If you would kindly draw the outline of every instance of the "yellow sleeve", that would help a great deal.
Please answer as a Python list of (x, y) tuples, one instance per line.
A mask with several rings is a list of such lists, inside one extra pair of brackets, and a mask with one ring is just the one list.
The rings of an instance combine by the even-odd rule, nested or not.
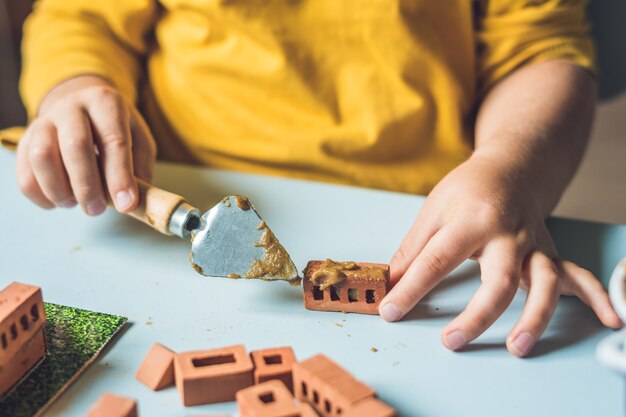
[(30, 118), (34, 116), (42, 99), (49, 90), (59, 83), (74, 76), (88, 74), (101, 76), (113, 83), (127, 99), (134, 103), (136, 96), (136, 85), (142, 70), (142, 58), (146, 53), (149, 46), (147, 38), (156, 20), (157, 8), (154, 0), (39, 0), (35, 5), (34, 10), (25, 23), (23, 45), (23, 68), (20, 83), (21, 94)]
[(531, 63), (546, 60), (558, 60), (570, 62), (593, 73), (594, 69), (594, 45), (589, 35), (589, 25), (586, 19), (586, 0), (478, 0), (476, 23), (477, 54), (478, 60), (478, 89), (483, 94), (497, 82), (521, 66)]

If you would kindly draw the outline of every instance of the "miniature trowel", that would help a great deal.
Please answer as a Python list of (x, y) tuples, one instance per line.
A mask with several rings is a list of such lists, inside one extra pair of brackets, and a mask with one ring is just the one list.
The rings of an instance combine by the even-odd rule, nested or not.
[(193, 267), (197, 272), (205, 276), (235, 278), (256, 278), (266, 280), (284, 280), (296, 285), (300, 282), (296, 267), (285, 250), (246, 197), (240, 196), (227, 196), (219, 203), (202, 215), (198, 209), (192, 206), (182, 197), (153, 186), (141, 180), (137, 180), (139, 192), (139, 206), (130, 215), (166, 235), (175, 235), (183, 239), (191, 237), (192, 245), (190, 260)]
[[(287, 253), (247, 198), (240, 196), (228, 196), (203, 215), (180, 196), (155, 187), (137, 178), (139, 197), (139, 205), (129, 215), (147, 224), (156, 230), (166, 235), (175, 235), (184, 239), (191, 236), (192, 242), (190, 257), (193, 268), (201, 274), (206, 276), (236, 278), (256, 278), (266, 280), (284, 280), (296, 285), (300, 283), (296, 267)], [(1, 131), (0, 144), (13, 150), (25, 130), (21, 128)]]

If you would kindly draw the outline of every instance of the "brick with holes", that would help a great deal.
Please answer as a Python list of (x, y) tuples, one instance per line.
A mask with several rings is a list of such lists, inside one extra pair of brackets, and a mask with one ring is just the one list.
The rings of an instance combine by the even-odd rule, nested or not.
[[(320, 417), (309, 404), (305, 403), (298, 403), (292, 407), (287, 408), (278, 410), (276, 413), (268, 413), (254, 414), (253, 417)], [(244, 414), (240, 414), (240, 417), (252, 417), (252, 415), (248, 416)]]
[(137, 403), (135, 399), (110, 393), (104, 393), (89, 411), (86, 417), (137, 417), (138, 415)]
[(336, 363), (324, 355), (318, 354), (304, 361), (294, 364), (293, 376), (294, 380), (294, 390), (296, 398), (301, 401), (310, 403), (322, 416), (327, 417), (342, 415), (360, 401), (374, 397), (375, 393), (373, 389), (358, 380)]
[(296, 361), (294, 353), (291, 347), (278, 347), (252, 351), (251, 356), (255, 368), (254, 373), (254, 382), (257, 384), (271, 380), (281, 380), (293, 394), (293, 384), (292, 371), (293, 365)]
[(186, 417), (231, 417), (231, 415), (227, 414), (195, 414), (191, 415), (187, 415)]
[(378, 307), (381, 301), (388, 292), (390, 287), (389, 274), (389, 265), (382, 264), (351, 262), (337, 262), (327, 259), (323, 261), (317, 260), (308, 262), (304, 272), (303, 284), (305, 308), (312, 310), (348, 312), (366, 314), (378, 314)]
[(356, 403), (343, 414), (343, 417), (361, 417), (365, 416), (370, 417), (397, 417), (396, 410), (378, 399), (372, 398), (367, 398)]
[(272, 380), (246, 388), (237, 392), (236, 397), (239, 409), (240, 417), (273, 417), (281, 415), (290, 415), (297, 412), (297, 405), (293, 396), (284, 383), (278, 380)]
[(284, 416), (287, 417), (319, 417), (319, 416), (311, 406), (307, 403), (300, 403), (298, 406), (298, 411), (297, 413), (292, 415), (293, 416)]
[(295, 399), (284, 384), (278, 380), (272, 380), (239, 391), (236, 396), (240, 417), (319, 417), (313, 409), (308, 403), (301, 403)]
[(13, 282), (0, 292), (0, 399), (18, 384), (23, 377), (44, 358), (46, 349), (46, 339), (45, 332), (46, 316), (43, 303), (42, 293), (40, 287), (30, 285), (17, 282)]
[(174, 361), (175, 353), (166, 347), (156, 342), (151, 348), (141, 365), (136, 374), (136, 379), (151, 389), (156, 391), (174, 384)]
[(231, 415), (227, 414), (205, 414), (201, 415), (199, 414), (195, 414), (193, 415), (188, 415), (185, 417), (231, 417)]
[(236, 392), (253, 384), (253, 363), (243, 345), (236, 345), (215, 349), (178, 353), (174, 356), (175, 382), (185, 406), (190, 406), (230, 401), (234, 401)]

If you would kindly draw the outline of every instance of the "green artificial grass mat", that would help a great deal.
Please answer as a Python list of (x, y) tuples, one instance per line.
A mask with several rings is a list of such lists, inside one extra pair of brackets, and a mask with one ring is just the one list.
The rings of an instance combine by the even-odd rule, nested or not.
[(44, 303), (47, 317), (46, 331), (47, 341), (47, 350), (45, 358), (4, 398), (0, 402), (0, 416), (25, 417), (41, 415), (98, 356), (107, 344), (123, 327), (127, 321), (126, 317), (118, 316), (49, 303)]

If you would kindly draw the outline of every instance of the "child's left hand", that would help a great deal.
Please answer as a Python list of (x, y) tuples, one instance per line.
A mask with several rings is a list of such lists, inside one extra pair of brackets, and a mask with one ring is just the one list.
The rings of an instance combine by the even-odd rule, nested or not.
[(391, 262), (393, 288), (381, 304), (380, 313), (386, 321), (397, 321), (407, 313), (452, 270), (468, 258), (476, 259), (480, 265), (482, 284), (465, 310), (443, 329), (442, 338), (444, 345), (453, 350), (458, 350), (480, 335), (491, 326), (510, 304), (518, 287), (529, 291), (522, 315), (509, 334), (506, 344), (509, 351), (518, 357), (528, 354), (546, 328), (554, 312), (560, 295), (575, 295), (592, 309), (605, 326), (617, 329), (621, 324), (601, 283), (589, 272), (572, 263), (558, 259), (552, 240), (544, 222), (544, 215), (530, 186), (510, 167), (514, 165), (504, 157), (476, 152), (470, 159), (446, 176), (430, 194), (416, 220)]

